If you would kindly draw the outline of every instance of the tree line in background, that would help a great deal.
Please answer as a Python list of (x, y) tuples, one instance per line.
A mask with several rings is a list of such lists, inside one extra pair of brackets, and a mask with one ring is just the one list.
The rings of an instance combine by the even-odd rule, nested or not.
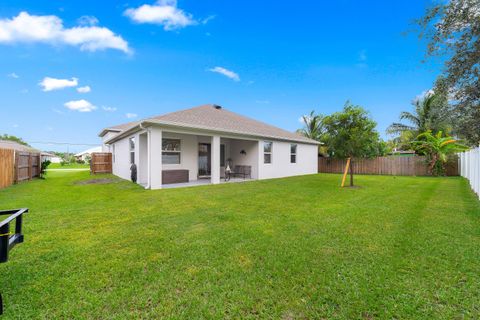
[(31, 147), (30, 145), (21, 138), (13, 135), (5, 134), (1, 134), (0, 136), (0, 140), (8, 141), (12, 141), (20, 144), (26, 146)]
[[(389, 153), (412, 150), (418, 154), (426, 156), (428, 168), (433, 175), (440, 175), (444, 173), (444, 166), (451, 154), (467, 150), (469, 146), (479, 146), (480, 140), (480, 0), (453, 0), (440, 3), (427, 10), (424, 17), (415, 22), (420, 26), (420, 37), (428, 41), (427, 58), (439, 56), (446, 60), (444, 69), (431, 90), (412, 100), (413, 111), (400, 112), (400, 121), (390, 125), (386, 132), (394, 137), (386, 142), (381, 140), (376, 129), (376, 124), (362, 107), (347, 103), (342, 111), (326, 116), (313, 112), (303, 117), (304, 127), (298, 131), (305, 136), (323, 142), (318, 153), (325, 156), (344, 158), (384, 156)], [(351, 168), (351, 185), (353, 185), (353, 172)]]
[[(76, 163), (81, 164), (85, 163), (88, 164), (90, 160), (90, 159), (89, 155), (85, 160), (80, 160), (75, 157), (73, 153), (66, 152), (48, 151), (46, 152), (57, 156), (62, 159), (60, 163), (63, 167), (65, 165), (74, 164)], [(31, 147), (28, 143), (21, 138), (13, 135), (5, 134), (0, 134), (0, 140), (16, 142), (22, 145), (26, 146)]]

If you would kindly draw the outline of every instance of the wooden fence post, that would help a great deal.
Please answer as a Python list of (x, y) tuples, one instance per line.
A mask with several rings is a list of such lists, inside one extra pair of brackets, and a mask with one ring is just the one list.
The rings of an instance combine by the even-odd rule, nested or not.
[(32, 180), (32, 170), (33, 172), (32, 163), (32, 155), (33, 154), (29, 153), (28, 160), (28, 170), (29, 180)]

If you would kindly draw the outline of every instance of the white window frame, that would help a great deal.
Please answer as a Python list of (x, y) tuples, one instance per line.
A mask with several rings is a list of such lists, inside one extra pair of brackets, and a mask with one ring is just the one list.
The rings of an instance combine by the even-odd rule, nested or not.
[[(130, 164), (134, 164), (135, 162), (135, 151), (136, 141), (135, 136), (131, 137), (130, 137), (128, 141), (129, 145), (129, 156), (130, 156), (129, 160)], [(132, 140), (133, 142), (133, 149), (132, 146)], [(132, 159), (132, 155), (133, 153), (133, 157)]]
[[(290, 144), (290, 163), (292, 164), (296, 164), (297, 162), (298, 145), (296, 144)], [(295, 149), (295, 152), (292, 152), (292, 147), (296, 148)], [(295, 160), (296, 161), (292, 161), (292, 156), (294, 156)]]
[[(269, 165), (273, 163), (273, 141), (265, 141), (267, 140), (263, 141), (263, 155), (264, 155), (263, 159), (263, 163)], [(265, 150), (265, 146), (268, 142), (271, 145), (270, 152), (266, 152)], [(265, 162), (265, 155), (268, 154), (270, 155), (270, 162)]]
[[(167, 166), (176, 166), (181, 165), (183, 160), (182, 151), (182, 146), (183, 142), (182, 139), (178, 138), (174, 138), (164, 137), (162, 139), (162, 165)], [(163, 163), (163, 154), (164, 152), (169, 153), (178, 153), (179, 155), (179, 163), (173, 163), (167, 164)], [(164, 150), (163, 145), (163, 141), (165, 140), (178, 140), (179, 142), (180, 149), (178, 150)]]

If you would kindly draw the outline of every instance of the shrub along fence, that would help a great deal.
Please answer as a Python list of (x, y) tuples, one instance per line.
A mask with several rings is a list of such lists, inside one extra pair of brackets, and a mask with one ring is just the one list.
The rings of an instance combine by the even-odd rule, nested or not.
[(97, 152), (91, 154), (90, 169), (90, 173), (92, 174), (105, 173), (112, 173), (112, 154), (108, 152)]
[(478, 148), (465, 152), (459, 154), (460, 172), (461, 176), (469, 180), (471, 186), (475, 193), (480, 197), (480, 146)]
[(18, 182), (29, 180), (39, 176), (40, 172), (41, 161), (39, 153), (33, 153), (18, 151), (11, 149), (0, 149), (0, 188), (4, 188)]
[[(428, 169), (425, 161), (425, 157), (421, 156), (390, 156), (385, 157), (354, 159), (353, 162), (353, 170), (355, 174), (391, 175), (412, 176), (425, 176), (429, 175)], [(318, 173), (343, 173), (346, 165), (346, 160), (331, 158), (327, 158), (319, 157), (318, 166)], [(449, 161), (446, 166), (446, 176), (458, 176), (458, 161)]]

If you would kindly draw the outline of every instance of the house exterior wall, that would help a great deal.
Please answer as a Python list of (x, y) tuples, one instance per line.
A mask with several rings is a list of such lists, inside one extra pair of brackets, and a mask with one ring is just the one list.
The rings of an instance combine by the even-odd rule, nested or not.
[(114, 132), (110, 131), (111, 132), (107, 132), (102, 138), (102, 152), (112, 152), (111, 147), (105, 144), (105, 141), (109, 140), (111, 138), (117, 134), (118, 134), (118, 132)]
[[(258, 151), (258, 141), (236, 140), (231, 139), (230, 142), (230, 157), (232, 160), (233, 166), (232, 171), (235, 165), (246, 165), (251, 166), (251, 171), (252, 179), (258, 179), (258, 158), (259, 160)], [(244, 155), (240, 153), (243, 150), (247, 153)]]
[[(130, 180), (130, 157), (129, 142), (127, 137), (123, 139), (119, 140), (109, 146), (112, 153), (112, 170), (114, 174), (124, 179)], [(114, 153), (112, 152), (114, 148)]]
[[(181, 147), (180, 164), (163, 164), (163, 170), (180, 169), (185, 169), (189, 170), (189, 180), (192, 181), (197, 180), (198, 170), (198, 148), (199, 138), (195, 135), (176, 133), (165, 131), (163, 133), (163, 138), (167, 138), (180, 139), (181, 143)], [(154, 143), (159, 143), (161, 147), (161, 141), (159, 142), (155, 141)], [(155, 163), (151, 164), (155, 166)]]
[[(197, 180), (198, 170), (198, 144), (202, 142), (212, 143), (212, 136), (202, 132), (186, 130), (174, 132), (158, 127), (150, 127), (145, 131), (133, 134), (115, 142), (109, 146), (109, 151), (114, 152), (113, 173), (122, 178), (130, 180), (130, 159), (129, 138), (134, 136), (136, 141), (135, 152), (135, 160), (140, 174), (138, 182), (143, 183), (153, 189), (161, 188), (161, 170), (178, 169), (187, 169), (189, 173), (189, 181)], [(314, 145), (273, 140), (266, 141), (273, 141), (272, 164), (264, 164), (263, 140), (253, 140), (249, 138), (243, 139), (239, 136), (234, 138), (227, 136), (221, 138), (220, 134), (216, 144), (225, 144), (225, 159), (231, 158), (234, 165), (250, 165), (252, 169), (252, 179), (266, 179), (318, 173), (318, 146)], [(181, 140), (181, 164), (162, 164), (162, 138), (172, 138)], [(290, 144), (297, 144), (297, 163), (290, 163)], [(224, 169), (223, 166), (220, 170), (220, 176), (223, 176)], [(240, 154), (241, 150), (245, 150), (246, 155)], [(212, 170), (214, 164), (212, 160)]]
[(138, 155), (139, 160), (136, 162), (138, 167), (138, 182), (147, 186), (148, 182), (148, 133), (146, 132), (141, 134), (140, 134), (138, 138), (138, 144), (139, 148)]
[[(313, 174), (318, 172), (318, 146), (316, 145), (289, 142), (270, 140), (265, 141), (273, 141), (272, 152), (272, 163), (268, 164), (264, 164), (264, 155), (263, 144), (264, 140), (260, 140), (258, 146), (259, 175), (259, 179), (263, 179), (276, 178), (309, 174)], [(297, 144), (297, 159), (296, 163), (290, 163), (290, 148), (291, 144)]]

